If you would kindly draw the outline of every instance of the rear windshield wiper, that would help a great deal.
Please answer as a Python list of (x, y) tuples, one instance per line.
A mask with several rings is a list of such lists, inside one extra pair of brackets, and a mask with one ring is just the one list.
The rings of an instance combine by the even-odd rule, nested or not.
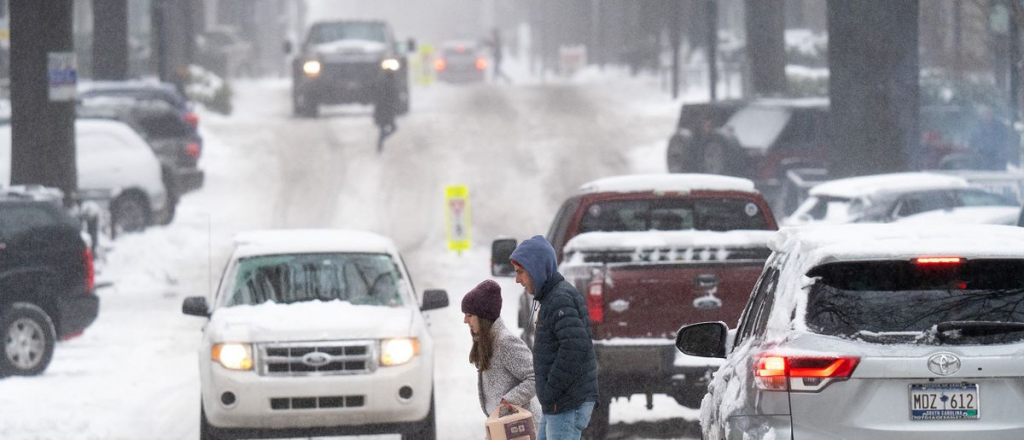
[(948, 321), (940, 323), (935, 326), (936, 335), (941, 339), (950, 332), (957, 332), (959, 336), (974, 337), (1017, 332), (1024, 331), (1024, 323), (1020, 322), (978, 321)]
[(860, 330), (853, 334), (853, 337), (872, 342), (896, 342), (915, 341), (921, 338), (924, 334), (919, 331), (903, 331), (881, 332), (875, 332), (867, 330)]

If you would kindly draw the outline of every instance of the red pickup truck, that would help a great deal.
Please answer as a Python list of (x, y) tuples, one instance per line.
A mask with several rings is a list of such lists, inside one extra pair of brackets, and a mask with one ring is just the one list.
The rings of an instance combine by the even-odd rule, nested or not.
[[(668, 394), (685, 406), (698, 407), (717, 363), (703, 359), (688, 358), (674, 350), (674, 334), (681, 325), (706, 321), (736, 322), (770, 252), (766, 243), (777, 225), (769, 207), (750, 180), (725, 176), (693, 174), (616, 176), (582, 185), (579, 193), (564, 202), (546, 236), (557, 252), (560, 272), (586, 297), (598, 360), (601, 403), (593, 415), (587, 438), (603, 439), (608, 425), (611, 398), (645, 393), (650, 409), (653, 394)], [(516, 244), (515, 239), (498, 239), (492, 244), (492, 275), (508, 276), (512, 270), (507, 258)], [(524, 292), (519, 320), (528, 344), (532, 342), (532, 329), (526, 325), (530, 298)]]

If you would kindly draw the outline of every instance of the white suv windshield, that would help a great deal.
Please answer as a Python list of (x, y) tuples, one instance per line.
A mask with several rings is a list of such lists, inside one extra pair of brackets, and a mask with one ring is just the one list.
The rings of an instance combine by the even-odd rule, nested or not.
[(359, 305), (402, 306), (403, 280), (391, 256), (384, 254), (342, 253), (325, 254), (293, 254), (260, 256), (241, 259), (235, 266), (233, 273), (227, 274), (230, 284), (226, 286), (224, 305), (229, 306), (261, 304), (268, 301), (280, 304), (285, 304), (316, 300), (326, 301), (340, 300)]
[(922, 264), (912, 261), (861, 262), (828, 264), (812, 270), (808, 276), (816, 279), (809, 292), (806, 313), (807, 328), (816, 333), (860, 339), (868, 342), (891, 343), (896, 342), (934, 344), (993, 344), (1015, 342), (1024, 339), (1024, 260), (976, 260), (941, 264)]

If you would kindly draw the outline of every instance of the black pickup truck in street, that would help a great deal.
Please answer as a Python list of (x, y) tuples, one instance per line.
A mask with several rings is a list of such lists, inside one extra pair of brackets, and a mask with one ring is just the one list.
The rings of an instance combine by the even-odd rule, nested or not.
[[(396, 74), (399, 80), (394, 82), (399, 102), (398, 113), (403, 114), (409, 110), (408, 60), (404, 52), (414, 50), (415, 44), (411, 39), (405, 45), (396, 40), (390, 27), (385, 21), (319, 21), (311, 26), (306, 39), (294, 57), (292, 72), (292, 95), (295, 115), (307, 117), (317, 117), (320, 104), (341, 104), (350, 103), (371, 104), (377, 101), (377, 94), (388, 93), (381, 90), (384, 75), (389, 73)], [(286, 50), (291, 53), (291, 43), (286, 43)]]
[(81, 235), (79, 222), (61, 206), (61, 191), (39, 187), (9, 187), (0, 192), (0, 377), (40, 375), (49, 365), (57, 341), (70, 339), (80, 335), (97, 318), (100, 301), (94, 292), (93, 255)]

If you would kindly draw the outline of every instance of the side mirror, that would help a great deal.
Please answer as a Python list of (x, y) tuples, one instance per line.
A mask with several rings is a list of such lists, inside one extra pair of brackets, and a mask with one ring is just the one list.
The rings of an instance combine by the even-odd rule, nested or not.
[(728, 337), (728, 326), (723, 322), (708, 322), (683, 326), (677, 333), (676, 346), (679, 351), (690, 356), (714, 358), (726, 358), (726, 345)]
[(425, 290), (423, 296), (423, 303), (421, 307), (421, 311), (433, 310), (447, 307), (449, 304), (448, 296), (445, 290)]
[(406, 48), (407, 52), (410, 53), (416, 52), (417, 48), (417, 45), (415, 39), (411, 38), (410, 37), (407, 41)]
[(209, 317), (210, 315), (208, 304), (205, 297), (188, 297), (184, 299), (182, 307), (182, 312), (187, 315), (205, 317)]
[(493, 276), (506, 277), (514, 276), (515, 270), (510, 260), (510, 256), (516, 248), (518, 243), (516, 239), (510, 238), (498, 239), (492, 242), (491, 259), (491, 271)]
[(283, 50), (285, 54), (291, 54), (293, 50), (293, 45), (291, 41), (286, 40), (283, 44)]

